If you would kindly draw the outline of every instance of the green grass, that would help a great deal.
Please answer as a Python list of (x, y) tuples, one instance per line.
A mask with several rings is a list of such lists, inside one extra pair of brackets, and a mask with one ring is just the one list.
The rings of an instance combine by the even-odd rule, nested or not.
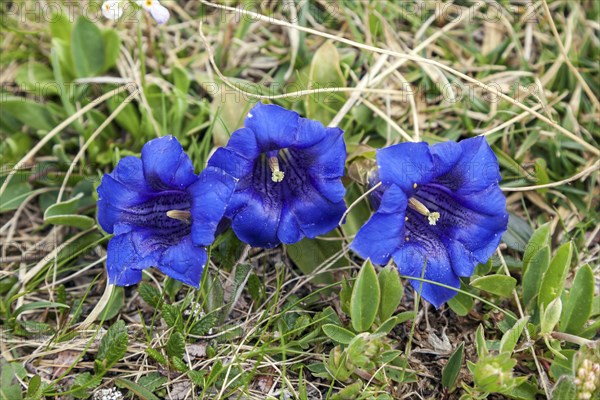
[[(591, 363), (599, 363), (600, 297), (598, 185), (600, 2), (549, 1), (547, 15), (544, 3), (499, 2), (500, 6), (462, 0), (436, 8), (432, 1), (417, 9), (412, 3), (387, 1), (298, 2), (273, 2), (259, 6), (249, 2), (163, 2), (172, 13), (168, 25), (161, 27), (137, 11), (117, 23), (106, 21), (84, 2), (53, 16), (41, 3), (26, 0), (0, 4), (2, 37), (0, 68), (0, 151), (2, 155), (0, 217), (2, 267), (0, 273), (0, 399), (89, 397), (100, 390), (116, 388), (127, 398), (285, 399), (518, 398), (574, 399), (583, 392), (577, 375)], [(102, 174), (111, 171), (122, 156), (137, 155), (147, 140), (171, 133), (178, 138), (200, 171), (214, 148), (224, 145), (257, 99), (278, 104), (344, 129), (348, 152), (346, 183), (350, 208), (345, 224), (325, 237), (269, 250), (247, 248), (230, 230), (215, 241), (200, 291), (184, 286), (152, 269), (145, 271), (143, 284), (126, 288), (107, 287), (105, 265), (108, 237), (95, 222), (96, 190)], [(459, 295), (438, 311), (418, 300), (411, 287), (380, 293), (384, 302), (399, 300), (392, 321), (367, 299), (359, 273), (362, 262), (347, 247), (369, 215), (369, 205), (362, 198), (365, 172), (376, 148), (409, 140), (436, 142), (462, 139), (484, 134), (498, 157), (511, 220), (498, 254), (463, 282)]]

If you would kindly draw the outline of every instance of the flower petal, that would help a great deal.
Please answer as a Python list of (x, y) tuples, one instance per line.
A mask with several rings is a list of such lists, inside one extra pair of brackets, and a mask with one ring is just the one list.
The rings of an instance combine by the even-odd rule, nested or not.
[(306, 159), (300, 159), (298, 156), (300, 152), (292, 149), (285, 155), (285, 162), (281, 165), (282, 169), (285, 173), (285, 177), (282, 183), (284, 188), (284, 197), (300, 228), (306, 236), (312, 238), (330, 231), (337, 227), (342, 216), (346, 208), (343, 198), (336, 202), (332, 202), (316, 189), (310, 175), (307, 171)]
[(183, 190), (198, 179), (191, 161), (176, 138), (172, 136), (165, 136), (150, 141), (143, 146), (141, 156), (143, 165), (144, 175), (148, 183), (153, 189), (158, 190), (176, 189)]
[(221, 170), (214, 167), (207, 167), (200, 175), (199, 179), (187, 189), (191, 199), (191, 206), (190, 210), (192, 218), (192, 227), (191, 236), (194, 244), (206, 246), (210, 245), (214, 240), (219, 223), (223, 217), (232, 194), (233, 194), (237, 180), (230, 175)]
[(248, 160), (253, 160), (260, 155), (260, 150), (257, 143), (255, 133), (250, 129), (244, 127), (233, 132), (228, 142), (226, 147), (244, 158)]
[(448, 142), (438, 143), (430, 146), (430, 151), (434, 161), (435, 171), (436, 176), (440, 176), (447, 173), (456, 165), (462, 154), (462, 148), (459, 143), (452, 141), (446, 141)]
[[(429, 246), (433, 243), (414, 242), (404, 245), (392, 256), (402, 275), (420, 278), (423, 274), (423, 268), (425, 267), (424, 279), (444, 284), (458, 289), (460, 286), (460, 280), (451, 267), (449, 259), (441, 243), (435, 243), (436, 248)], [(456, 291), (434, 284), (411, 279), (410, 283), (416, 291), (421, 290), (421, 296), (427, 301), (432, 304), (437, 308), (456, 295)]]
[(167, 8), (160, 4), (158, 0), (153, 0), (153, 3), (149, 10), (150, 13), (157, 23), (159, 25), (166, 23), (170, 17), (170, 14)]
[(101, 227), (108, 233), (113, 233), (114, 225), (119, 222), (123, 213), (128, 211), (131, 206), (142, 203), (149, 200), (151, 196), (151, 190), (147, 185), (143, 173), (141, 159), (130, 156), (120, 160), (114, 171), (109, 174), (105, 174), (100, 185), (97, 190), (98, 194), (98, 201), (97, 205), (98, 215), (98, 221)]
[(492, 185), (497, 184), (501, 179), (497, 158), (483, 136), (474, 138), (466, 139), (459, 142), (462, 152), (452, 169), (445, 174), (435, 179), (435, 181), (463, 195), (467, 195), (476, 192), (481, 191)]
[(281, 218), (278, 229), (277, 235), (280, 241), (285, 244), (291, 244), (296, 243), (301, 240), (304, 236), (294, 216), (290, 210), (288, 206), (284, 206), (281, 213)]
[(414, 184), (421, 185), (428, 183), (433, 178), (434, 170), (433, 158), (426, 143), (423, 142), (419, 143), (402, 143), (378, 150), (377, 153), (377, 163), (379, 170), (379, 177), (384, 185), (397, 184), (409, 197), (415, 192)]
[(142, 277), (141, 270), (157, 264), (159, 260), (161, 249), (145, 239), (149, 238), (141, 232), (137, 231), (132, 231), (127, 233), (118, 235), (110, 239), (107, 251), (107, 260), (106, 264), (108, 273), (108, 278), (110, 283), (120, 286), (128, 286), (138, 283)]
[(114, 21), (119, 19), (122, 15), (124, 10), (120, 0), (106, 0), (102, 5), (102, 13), (105, 18), (109, 19)]
[(417, 192), (417, 196), (430, 210), (440, 212), (440, 217), (435, 226), (427, 226), (430, 233), (439, 237), (445, 237), (460, 242), (466, 249), (470, 251), (477, 261), (486, 262), (499, 244), (502, 234), (506, 229), (508, 218), (506, 211), (505, 199), (499, 187), (493, 185), (484, 191), (464, 196), (459, 195), (440, 185), (432, 184), (423, 187)]
[(353, 250), (364, 259), (370, 258), (375, 264), (386, 265), (393, 253), (401, 247), (405, 239), (404, 230), (405, 212), (407, 205), (407, 200), (403, 191), (397, 185), (392, 185), (385, 192), (382, 198), (380, 208), (373, 215), (366, 224), (361, 227), (351, 245), (351, 249)]
[(261, 103), (257, 103), (250, 111), (245, 121), (245, 127), (251, 129), (255, 134), (257, 144), (261, 152), (266, 152), (286, 148), (295, 143), (299, 124), (300, 117), (296, 112), (287, 110), (277, 105), (265, 105)]
[(245, 202), (246, 206), (237, 213), (232, 219), (232, 228), (240, 240), (255, 247), (273, 248), (279, 244), (278, 234), (279, 224), (282, 206), (279, 196), (264, 196), (251, 189), (241, 192), (236, 192), (237, 201), (241, 202)]
[(238, 179), (251, 174), (253, 169), (254, 161), (246, 158), (233, 150), (228, 143), (228, 146), (219, 148), (213, 153), (208, 162), (208, 166), (220, 169), (224, 171), (228, 174)]
[(204, 268), (207, 262), (207, 254), (204, 247), (196, 246), (193, 244), (189, 235), (180, 241), (177, 245), (167, 247), (161, 256), (158, 268), (166, 275), (198, 289)]

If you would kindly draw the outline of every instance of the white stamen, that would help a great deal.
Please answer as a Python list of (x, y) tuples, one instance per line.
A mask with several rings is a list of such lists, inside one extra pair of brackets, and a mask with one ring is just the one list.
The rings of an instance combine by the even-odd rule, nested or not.
[(269, 157), (268, 160), (269, 166), (272, 172), (272, 181), (277, 183), (282, 182), (285, 176), (284, 172), (280, 170), (279, 165), (278, 159), (275, 155), (274, 157)]
[(167, 217), (189, 223), (191, 222), (191, 214), (189, 211), (175, 210), (171, 210), (166, 213)]
[(430, 225), (435, 226), (437, 222), (441, 218), (439, 212), (430, 212), (428, 208), (422, 203), (418, 200), (414, 198), (410, 198), (409, 201), (408, 206), (412, 209), (418, 212), (418, 213), (427, 217)]

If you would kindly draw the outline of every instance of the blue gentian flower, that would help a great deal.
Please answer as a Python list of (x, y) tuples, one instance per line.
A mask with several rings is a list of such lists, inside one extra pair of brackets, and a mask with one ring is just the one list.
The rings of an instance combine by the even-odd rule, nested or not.
[(200, 175), (196, 175), (191, 162), (174, 136), (167, 136), (152, 140), (143, 146), (140, 158), (129, 156), (121, 159), (113, 172), (105, 174), (98, 189), (98, 222), (105, 231), (116, 235), (108, 242), (107, 269), (110, 283), (122, 286), (137, 284), (141, 279), (143, 269), (153, 266), (158, 268), (166, 275), (192, 286), (198, 287), (207, 258), (206, 247), (213, 242), (218, 223), (222, 218), (228, 202), (235, 187), (236, 179), (214, 167), (205, 169)]
[[(370, 185), (381, 184), (372, 194), (371, 203), (376, 210), (370, 219), (358, 232), (350, 247), (362, 257), (369, 258), (376, 264), (387, 264), (392, 257), (402, 275), (420, 277), (425, 267), (424, 278), (456, 288), (461, 287), (459, 278), (472, 275), (476, 263), (486, 263), (496, 249), (507, 226), (506, 200), (498, 184), (501, 179), (497, 160), (493, 152), (482, 136), (457, 142), (446, 142), (430, 146), (425, 143), (404, 143), (377, 150), (377, 168), (370, 177)], [(422, 283), (422, 297), (437, 307), (456, 295), (456, 291), (432, 284), (411, 280), (411, 284), (417, 291)]]
[(208, 162), (210, 166), (221, 168), (239, 180), (226, 213), (237, 236), (243, 241), (255, 247), (272, 248), (281, 243), (292, 244), (306, 236), (311, 238), (329, 232), (337, 226), (346, 208), (344, 200), (345, 189), (340, 179), (343, 175), (346, 155), (343, 131), (338, 128), (325, 128), (320, 122), (300, 117), (297, 113), (278, 106), (258, 103), (249, 113), (245, 121), (245, 127), (233, 132), (227, 146), (217, 150)]

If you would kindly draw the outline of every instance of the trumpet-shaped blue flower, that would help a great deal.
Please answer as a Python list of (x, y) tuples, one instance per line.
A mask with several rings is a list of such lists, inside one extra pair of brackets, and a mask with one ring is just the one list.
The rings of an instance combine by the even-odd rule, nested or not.
[(233, 177), (214, 167), (205, 169), (200, 175), (196, 175), (191, 162), (174, 136), (167, 136), (152, 140), (143, 146), (140, 158), (129, 156), (121, 159), (113, 172), (105, 174), (98, 189), (98, 222), (105, 231), (115, 235), (108, 243), (107, 265), (109, 281), (122, 287), (140, 282), (143, 269), (153, 266), (158, 268), (167, 275), (192, 286), (198, 287), (207, 258), (206, 247), (213, 242), (218, 223), (222, 218), (236, 182)]
[[(424, 268), (424, 278), (456, 288), (460, 286), (459, 278), (472, 275), (476, 263), (486, 263), (496, 249), (507, 226), (506, 200), (498, 184), (501, 179), (497, 159), (483, 136), (458, 142), (447, 142), (429, 146), (425, 143), (404, 143), (377, 150), (377, 170), (371, 175), (370, 184), (382, 183), (371, 195), (371, 203), (376, 210), (370, 219), (359, 231), (350, 247), (361, 256), (370, 259), (375, 263), (385, 264), (392, 258), (403, 275), (421, 277)], [(432, 284), (411, 279), (411, 284), (417, 291), (422, 283), (421, 296), (438, 308), (455, 295), (457, 291)]]
[(231, 220), (233, 230), (241, 240), (253, 246), (271, 248), (281, 243), (292, 244), (306, 236), (311, 238), (329, 232), (337, 226), (346, 208), (344, 200), (345, 189), (341, 182), (344, 170), (346, 152), (342, 129), (334, 128), (325, 128), (321, 123), (301, 117), (296, 113), (275, 105), (266, 105), (259, 103), (248, 113), (244, 127), (234, 132), (226, 146), (217, 150), (208, 162), (210, 166), (221, 168), (239, 180), (225, 215)]

